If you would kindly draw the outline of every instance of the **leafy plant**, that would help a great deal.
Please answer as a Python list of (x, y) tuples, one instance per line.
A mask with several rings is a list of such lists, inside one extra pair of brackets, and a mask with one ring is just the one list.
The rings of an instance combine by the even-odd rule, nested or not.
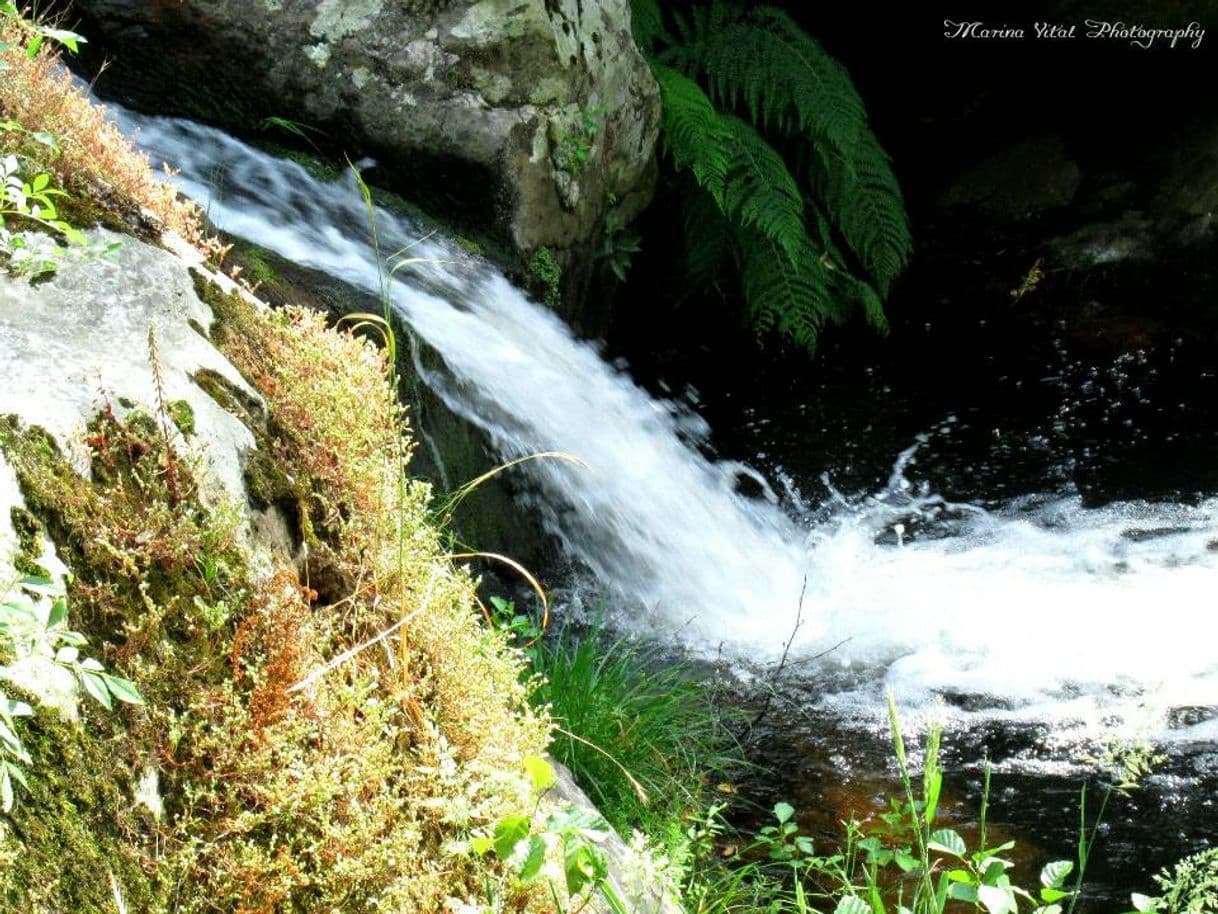
[[(543, 880), (550, 881), (551, 892), (557, 911), (565, 911), (550, 878), (542, 871), (547, 857), (557, 857), (562, 863), (563, 888), (569, 898), (575, 899), (585, 894), (599, 894), (613, 914), (626, 914), (627, 907), (609, 874), (608, 858), (597, 845), (608, 836), (610, 829), (603, 817), (566, 803), (540, 817), (541, 797), (557, 783), (553, 767), (540, 757), (527, 757), (524, 761), (525, 769), (539, 798), (533, 815), (513, 814), (499, 820), (489, 834), (473, 837), (469, 847), (479, 856), (493, 855), (508, 865), (512, 880), (520, 884)], [(489, 883), (486, 888), (488, 902), (494, 904), (497, 892)], [(577, 910), (583, 910), (586, 901), (578, 905)]]
[(813, 352), (823, 325), (842, 323), (858, 309), (877, 330), (887, 327), (881, 303), (910, 257), (911, 239), (901, 193), (887, 157), (868, 124), (865, 109), (845, 70), (778, 7), (737, 5), (718, 0), (667, 21), (656, 0), (632, 0), (635, 41), (648, 58), (662, 95), (664, 144), (674, 169), (688, 178), (683, 185), (688, 270), (694, 282), (705, 285), (716, 279), (725, 261), (735, 260), (751, 323), (759, 334), (774, 331)]
[[(85, 636), (67, 627), (67, 601), (61, 584), (47, 577), (30, 577), (22, 580), (17, 588), (0, 602), (0, 646), (18, 662), (33, 658), (68, 671), (88, 695), (108, 710), (112, 709), (114, 700), (132, 704), (144, 704), (143, 699), (135, 685), (128, 680), (108, 673), (97, 659), (83, 656), (81, 650), (87, 643)], [(0, 689), (0, 809), (9, 813), (14, 805), (14, 782), (28, 788), (24, 773), (17, 763), (30, 764), (30, 758), (19, 735), (16, 720), (34, 714), (29, 704), (11, 699)], [(0, 679), (6, 679), (14, 671), (12, 663), (0, 666)]]
[(1184, 858), (1169, 869), (1165, 869), (1155, 876), (1155, 881), (1162, 894), (1154, 897), (1136, 893), (1131, 897), (1136, 914), (1208, 914), (1218, 909), (1218, 848), (1210, 848)]
[(523, 652), (533, 667), (537, 666), (541, 655), (540, 640), (545, 632), (541, 623), (534, 615), (517, 609), (514, 602), (497, 596), (493, 596), (489, 598), (491, 623), (497, 629), (507, 634), (511, 642)]
[(585, 109), (580, 111), (577, 119), (571, 127), (559, 131), (551, 157), (556, 168), (574, 177), (580, 176), (592, 151), (592, 145), (599, 128), (599, 109)]
[(527, 269), (531, 290), (547, 305), (554, 308), (561, 304), (561, 288), (562, 268), (549, 248), (541, 247), (535, 251), (528, 262)]
[[(73, 53), (78, 52), (80, 44), (86, 43), (86, 39), (77, 33), (49, 26), (42, 22), (26, 20), (13, 0), (0, 0), (0, 19), (13, 20), (20, 20), (26, 25), (28, 32), (23, 49), (28, 60), (36, 57), (44, 42), (48, 39), (63, 46)], [(0, 41), (0, 55), (12, 49), (13, 45), (9, 42)], [(6, 61), (0, 59), (0, 73), (10, 68)]]
[(619, 282), (624, 282), (634, 255), (641, 251), (641, 236), (618, 225), (614, 215), (611, 211), (604, 220), (603, 237), (598, 257)]
[(0, 158), (0, 255), (4, 255), (7, 271), (20, 275), (39, 276), (56, 270), (58, 249), (53, 243), (39, 244), (39, 235), (10, 228), (13, 223), (25, 222), (59, 235), (74, 244), (85, 245), (85, 237), (80, 231), (61, 219), (54, 203), (54, 197), (67, 197), (65, 192), (53, 186), (51, 174), (39, 171), (27, 180), (17, 154), (9, 154)]

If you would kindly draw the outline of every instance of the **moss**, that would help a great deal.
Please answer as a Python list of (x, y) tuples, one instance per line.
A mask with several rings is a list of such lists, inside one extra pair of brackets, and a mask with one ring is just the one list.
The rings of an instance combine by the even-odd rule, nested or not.
[(550, 307), (555, 308), (561, 304), (561, 289), (562, 269), (551, 250), (543, 246), (534, 252), (527, 265), (527, 275), (530, 292)]
[(455, 243), (466, 252), (478, 257), (485, 257), (486, 253), (484, 246), (476, 240), (463, 236), (459, 235), (454, 238)]
[(269, 252), (254, 244), (241, 240), (235, 240), (233, 250), (229, 253), (243, 270), (243, 278), (258, 286), (277, 286), (280, 282), (280, 276), (270, 260)]
[(185, 400), (175, 400), (166, 405), (166, 411), (175, 425), (184, 436), (192, 436), (196, 430), (196, 423), (194, 411), (189, 402)]
[(266, 422), (265, 409), (259, 401), (219, 372), (204, 368), (191, 375), (191, 380), (213, 399), (220, 406), (248, 426), (252, 431)]
[[(477, 621), (471, 580), (447, 559), (441, 533), (430, 525), (429, 489), (402, 476), (410, 448), (383, 354), (363, 340), (327, 329), (319, 315), (297, 310), (263, 315), (241, 297), (199, 284), (216, 317), (212, 337), (265, 398), (265, 407), (215, 375), (195, 379), (251, 427), (259, 446), (249, 476), (263, 499), (291, 499), (314, 530), (304, 586), (294, 566), (256, 580), (236, 540), (236, 518), (200, 505), (190, 458), (173, 452), (150, 411), (135, 408), (122, 419), (105, 410), (86, 429), (94, 479), (77, 477), (47, 434), (0, 420), (0, 447), (16, 473), (30, 513), (45, 528), (76, 575), (69, 595), (71, 619), (111, 670), (136, 682), (149, 704), (89, 723), (80, 751), (97, 763), (98, 783), (79, 781), (74, 760), (28, 807), (48, 810), (53, 828), (78, 830), (61, 841), (70, 849), (92, 840), (101, 851), (75, 850), (84, 865), (58, 881), (49, 869), (32, 878), (18, 855), (7, 884), (12, 909), (94, 911), (94, 895), (109, 888), (102, 851), (113, 851), (129, 910), (202, 914), (218, 912), (440, 910), (449, 897), (469, 898), (501, 876), (494, 862), (451, 853), (453, 843), (491, 829), (504, 815), (531, 813), (537, 802), (520, 770), (520, 757), (544, 751), (549, 724), (527, 708), (520, 658)], [(159, 822), (131, 813), (127, 792), (134, 775), (155, 758), (163, 780), (166, 818)], [(394, 656), (367, 650), (348, 658), (314, 688), (290, 691), (342, 651), (403, 621)], [(550, 901), (540, 898), (524, 910), (546, 910)]]
[(11, 525), (18, 538), (18, 550), (13, 562), (14, 567), (20, 574), (37, 575), (41, 571), (38, 561), (42, 553), (41, 542), (42, 530), (36, 518), (27, 509), (15, 505), (10, 511), (10, 519)]
[(0, 909), (45, 914), (71, 911), (75, 914), (113, 914), (115, 905), (110, 876), (119, 887), (129, 911), (166, 910), (164, 890), (147, 877), (147, 869), (153, 868), (155, 848), (152, 834), (120, 785), (131, 783), (131, 772), (97, 735), (108, 726), (87, 719), (84, 727), (61, 719), (53, 712), (43, 710), (22, 722), (22, 739), (32, 759), (25, 767), (28, 790), (22, 790), (8, 822), (8, 835), (0, 840), (0, 849), (7, 845), (17, 865), (0, 868)]

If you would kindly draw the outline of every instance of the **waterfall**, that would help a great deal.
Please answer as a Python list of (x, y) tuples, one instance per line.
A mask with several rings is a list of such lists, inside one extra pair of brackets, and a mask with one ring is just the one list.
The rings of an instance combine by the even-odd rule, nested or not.
[[(453, 410), (485, 430), (503, 459), (546, 451), (576, 454), (587, 467), (560, 460), (529, 461), (534, 506), (545, 526), (608, 593), (620, 624), (681, 641), (693, 650), (754, 665), (775, 661), (790, 638), (792, 666), (819, 683), (817, 703), (853, 714), (876, 706), (879, 689), (892, 687), (906, 704), (923, 705), (936, 696), (975, 696), (958, 707), (997, 718), (1074, 722), (1099, 727), (1149, 716), (1161, 730), (1176, 709), (1218, 707), (1218, 656), (1213, 647), (1214, 594), (1218, 591), (1218, 499), (1196, 505), (1125, 503), (1087, 510), (1070, 493), (1018, 499), (995, 511), (946, 504), (908, 482), (913, 449), (902, 455), (884, 491), (839, 497), (812, 522), (795, 520), (770, 500), (745, 497), (735, 485), (747, 467), (706, 457), (710, 429), (683, 405), (653, 399), (545, 308), (531, 301), (496, 271), (397, 215), (378, 208), (374, 218), (383, 251), (407, 247), (418, 262), (388, 279), (394, 311), (442, 357), (445, 366), (424, 378)], [(322, 181), (294, 162), (273, 157), (213, 129), (181, 120), (118, 113), (118, 117), (149, 155), (180, 170), (175, 180), (222, 229), (377, 295), (383, 279), (369, 244), (369, 217), (351, 177)], [(902, 519), (930, 513), (951, 517), (951, 535), (902, 542)], [(1208, 711), (1171, 732), (1188, 739), (1218, 736)]]

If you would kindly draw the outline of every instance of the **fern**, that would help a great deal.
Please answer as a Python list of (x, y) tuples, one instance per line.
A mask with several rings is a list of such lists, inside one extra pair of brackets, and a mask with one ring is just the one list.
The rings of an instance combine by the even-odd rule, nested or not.
[(719, 205), (710, 194), (694, 185), (682, 194), (684, 222), (685, 267), (688, 279), (695, 288), (706, 288), (712, 286), (720, 276), (723, 267), (731, 255), (731, 237), (730, 225)]
[(724, 190), (730, 159), (730, 131), (718, 112), (697, 83), (675, 70), (656, 63), (652, 68), (661, 93), (664, 139), (678, 170), (690, 170), (700, 185), (723, 207), (724, 203)]
[(731, 116), (724, 119), (731, 146), (729, 164), (722, 197), (722, 209), (732, 221), (745, 228), (754, 228), (781, 248), (793, 262), (806, 255), (808, 238), (805, 224), (803, 195), (779, 154), (746, 122)]
[(633, 0), (631, 12), (631, 31), (636, 45), (646, 53), (658, 42), (664, 39), (666, 35), (659, 0)]
[[(717, 0), (694, 10), (688, 18), (673, 17), (674, 30), (667, 30), (657, 0), (634, 0), (636, 37), (646, 53), (661, 45), (649, 58), (663, 97), (665, 142), (677, 170), (691, 172), (697, 184), (735, 229), (731, 236), (750, 315), (758, 332), (776, 331), (812, 351), (821, 327), (842, 322), (856, 308), (877, 329), (885, 329), (882, 300), (909, 260), (911, 239), (901, 193), (887, 156), (868, 125), (865, 108), (846, 71), (780, 9), (764, 6), (745, 9)], [(687, 242), (689, 264), (704, 277), (711, 274), (705, 259), (714, 249), (708, 236)], [(798, 180), (766, 134), (780, 141), (802, 165)]]
[(830, 290), (829, 275), (808, 249), (804, 257), (792, 261), (778, 244), (760, 233), (746, 229), (737, 234), (740, 256), (741, 282), (754, 328), (759, 333), (776, 332), (791, 339), (794, 343), (814, 354), (820, 332), (826, 322), (840, 323), (847, 314)]

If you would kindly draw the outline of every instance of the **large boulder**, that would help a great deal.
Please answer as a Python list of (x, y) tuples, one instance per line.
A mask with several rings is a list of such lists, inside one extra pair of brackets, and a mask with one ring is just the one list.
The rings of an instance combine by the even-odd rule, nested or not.
[(397, 0), (252, 0), (238, 4), (216, 0), (150, 3), (127, 0), (78, 0), (75, 5), (98, 62), (109, 60), (97, 89), (146, 110), (190, 115), (240, 130), (253, 131), (269, 117), (291, 119), (325, 132), (316, 141), (352, 155), (371, 155), (385, 168), (382, 177), (428, 208), (461, 223), (491, 223), (499, 237), (526, 259), (544, 246), (586, 275), (586, 265), (607, 227), (622, 226), (646, 204), (651, 193), (652, 153), (658, 130), (659, 92), (631, 38), (629, 0)]

